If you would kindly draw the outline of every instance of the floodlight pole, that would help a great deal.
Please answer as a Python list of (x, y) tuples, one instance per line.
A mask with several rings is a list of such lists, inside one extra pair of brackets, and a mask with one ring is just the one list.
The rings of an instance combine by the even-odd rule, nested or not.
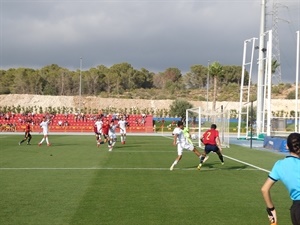
[(267, 66), (266, 67), (266, 75), (265, 73), (266, 79), (265, 88), (267, 88), (267, 96), (266, 100), (267, 108), (267, 135), (270, 136), (271, 134), (271, 119), (272, 115), (271, 108), (271, 101), (272, 77), (272, 41), (273, 39), (272, 30), (270, 30), (265, 33), (268, 33), (267, 49), (268, 49), (267, 53), (266, 62)]
[(295, 132), (300, 132), (300, 129), (298, 119), (298, 94), (299, 78), (299, 63), (300, 65), (299, 56), (299, 52), (300, 46), (299, 41), (300, 31), (297, 31), (297, 45), (296, 62), (296, 80), (295, 87), (296, 85), (295, 94), (296, 105), (295, 114)]
[(253, 101), (251, 101), (250, 116), (250, 148), (252, 149), (253, 134)]
[(259, 49), (258, 69), (257, 88), (257, 124), (257, 135), (264, 131), (262, 130), (263, 124), (262, 118), (264, 101), (263, 97), (263, 93), (264, 87), (263, 88), (264, 74), (264, 67), (265, 39), (265, 35), (266, 7), (266, 0), (262, 0), (261, 7), (261, 13), (260, 28)]
[(207, 97), (206, 95), (207, 102), (207, 106), (206, 111), (208, 111), (208, 106), (209, 92), (209, 72), (210, 66), (210, 62), (208, 59), (208, 64), (207, 79)]

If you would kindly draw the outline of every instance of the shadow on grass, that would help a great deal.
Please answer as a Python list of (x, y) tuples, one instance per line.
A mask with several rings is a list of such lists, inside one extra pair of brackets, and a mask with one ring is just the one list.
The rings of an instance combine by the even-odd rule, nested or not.
[[(205, 169), (206, 170), (212, 169), (223, 170), (241, 170), (245, 169), (250, 168), (250, 167), (246, 165), (234, 166), (226, 166), (226, 164), (222, 165), (221, 164), (205, 163), (207, 164), (203, 164), (203, 167), (202, 165), (201, 170)], [(198, 165), (196, 166), (185, 167), (185, 169), (192, 169), (195, 168), (196, 170)]]

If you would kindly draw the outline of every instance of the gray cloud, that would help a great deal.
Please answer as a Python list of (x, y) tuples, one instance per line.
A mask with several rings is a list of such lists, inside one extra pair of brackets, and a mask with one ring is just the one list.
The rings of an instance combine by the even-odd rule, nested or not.
[[(70, 69), (79, 69), (79, 58), (83, 56), (83, 67), (87, 69), (102, 64), (108, 66), (122, 62), (128, 62), (138, 69), (142, 67), (154, 72), (163, 71), (170, 67), (177, 67), (184, 73), (188, 71), (192, 65), (198, 64), (207, 65), (208, 61), (217, 61), (225, 65), (242, 65), (243, 45), (244, 40), (259, 36), (261, 0), (249, 0), (199, 1), (195, 0), (185, 1), (150, 0), (144, 1), (103, 1), (99, 0), (89, 1), (27, 1), (1, 0), (1, 67), (5, 69), (13, 67), (28, 67), (39, 68), (54, 63)], [(300, 5), (299, 0), (283, 1), (285, 6), (279, 8), (279, 17), (284, 18), (278, 22), (278, 31), (280, 40), (282, 75), (283, 81), (293, 82), (295, 78), (296, 48), (296, 32), (300, 26)], [(273, 7), (269, 2), (268, 8)], [(284, 19), (291, 22), (286, 23)], [(268, 20), (272, 20), (269, 15)]]

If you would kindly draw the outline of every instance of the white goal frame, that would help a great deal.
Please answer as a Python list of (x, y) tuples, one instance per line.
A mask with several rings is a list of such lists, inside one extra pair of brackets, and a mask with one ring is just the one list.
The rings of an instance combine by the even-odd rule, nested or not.
[(228, 148), (230, 147), (229, 138), (230, 140), (229, 125), (229, 115), (228, 111), (214, 112), (208, 111), (204, 111), (199, 107), (197, 108), (191, 108), (186, 110), (186, 116), (185, 127), (189, 128), (190, 134), (196, 134), (198, 139), (194, 140), (193, 139), (198, 146), (199, 147), (203, 148), (204, 146), (200, 140), (200, 139), (205, 131), (209, 129), (211, 124), (215, 124), (217, 125), (217, 129), (219, 132), (221, 144), (222, 148)]

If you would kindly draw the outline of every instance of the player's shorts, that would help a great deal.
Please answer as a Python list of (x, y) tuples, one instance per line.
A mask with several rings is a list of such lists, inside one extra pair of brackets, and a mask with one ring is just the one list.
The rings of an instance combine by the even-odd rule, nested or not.
[(111, 139), (116, 139), (116, 134), (114, 133), (109, 133), (110, 140)]
[(178, 143), (177, 145), (177, 149), (178, 155), (182, 155), (183, 150), (185, 149), (191, 151), (195, 150), (194, 149), (194, 145), (190, 143), (186, 142), (182, 142), (184, 143)]
[(204, 149), (206, 154), (209, 154), (211, 152), (215, 152), (219, 151), (219, 150), (218, 146), (214, 145), (205, 145), (205, 149)]
[(43, 131), (43, 135), (46, 136), (48, 135), (48, 131)]
[(122, 129), (124, 130), (120, 129), (120, 134), (123, 135), (121, 134), (126, 134), (126, 129)]
[(101, 133), (99, 132), (95, 132), (96, 137), (97, 136), (101, 136)]
[(30, 137), (31, 136), (30, 132), (25, 132), (25, 138)]
[(294, 200), (290, 210), (291, 219), (293, 224), (300, 224), (300, 200), (296, 200), (295, 202)]

